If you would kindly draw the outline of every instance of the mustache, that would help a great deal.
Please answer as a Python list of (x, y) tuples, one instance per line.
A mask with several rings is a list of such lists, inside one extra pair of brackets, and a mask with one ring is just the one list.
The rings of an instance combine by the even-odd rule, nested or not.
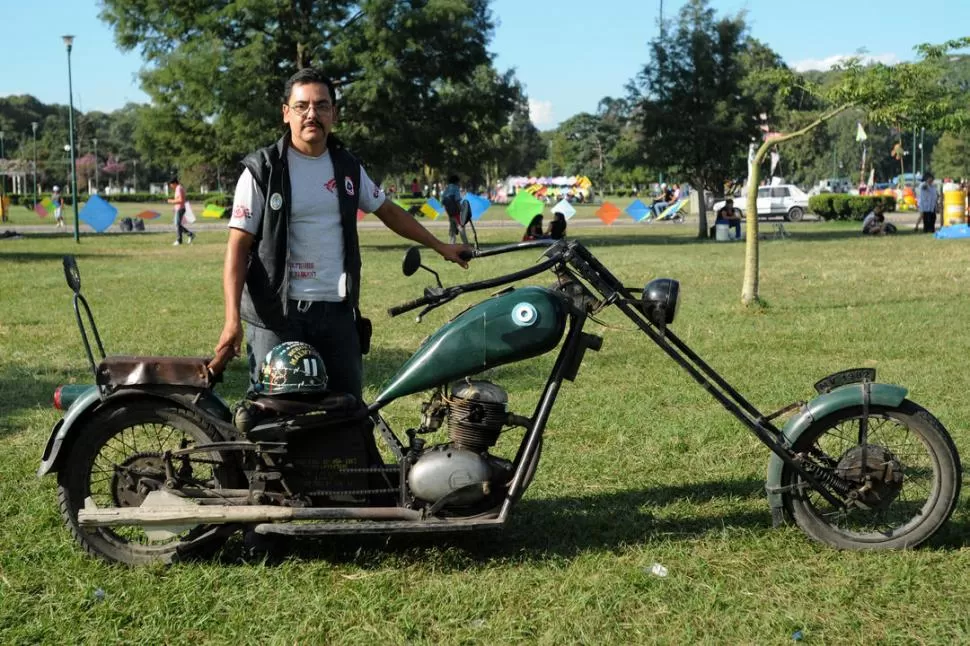
[(301, 127), (305, 128), (306, 127), (312, 125), (317, 127), (322, 130), (323, 126), (322, 122), (314, 118), (315, 119), (308, 120), (302, 123)]

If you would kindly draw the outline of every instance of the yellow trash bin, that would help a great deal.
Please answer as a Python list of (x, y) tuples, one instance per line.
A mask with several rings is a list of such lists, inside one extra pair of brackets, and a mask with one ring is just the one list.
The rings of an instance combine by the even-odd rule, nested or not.
[(946, 183), (943, 188), (943, 225), (947, 226), (966, 223), (966, 214), (965, 209), (966, 193), (959, 184), (951, 183)]

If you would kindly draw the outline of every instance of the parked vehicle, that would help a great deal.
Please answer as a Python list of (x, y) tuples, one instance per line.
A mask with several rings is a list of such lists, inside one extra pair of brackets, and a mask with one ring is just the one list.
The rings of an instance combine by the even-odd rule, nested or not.
[[(782, 216), (786, 221), (801, 221), (808, 209), (809, 196), (796, 186), (790, 185), (782, 185), (761, 187), (758, 189), (757, 206), (759, 218)], [(734, 199), (734, 207), (737, 214), (743, 218), (746, 205), (746, 197), (743, 195)], [(715, 213), (724, 207), (725, 201), (721, 200), (714, 204), (713, 209)]]
[[(587, 351), (598, 352), (604, 339), (584, 329), (605, 307), (617, 308), (770, 449), (766, 489), (774, 521), (790, 517), (809, 537), (841, 549), (913, 548), (933, 536), (949, 518), (957, 502), (961, 481), (960, 458), (945, 428), (929, 412), (906, 398), (906, 388), (876, 382), (873, 368), (834, 373), (815, 384), (817, 397), (762, 414), (671, 330), (678, 307), (679, 283), (667, 277), (650, 280), (642, 289), (627, 286), (578, 240), (543, 240), (476, 250), (477, 259), (522, 251), (529, 262), (540, 247), (545, 258), (518, 271), (473, 283), (425, 288), (423, 296), (387, 310), (392, 317), (421, 308), (417, 318), (467, 293), (488, 291), (551, 272), (554, 286), (507, 287), (464, 311), (429, 336), (368, 405), (342, 393), (322, 392), (318, 379), (309, 395), (297, 387), (248, 395), (233, 411), (214, 391), (228, 358), (106, 357), (89, 306), (80, 292), (80, 277), (74, 257), (65, 257), (64, 266), (95, 385), (58, 389), (54, 399), (67, 410), (52, 430), (37, 475), (57, 473), (59, 509), (72, 536), (93, 556), (132, 565), (207, 553), (237, 530), (253, 536), (321, 536), (344, 534), (471, 531), (503, 528), (539, 467), (545, 429), (563, 382), (577, 380)], [(483, 370), (555, 351), (559, 354), (531, 413), (509, 412), (507, 393), (500, 385), (475, 376)], [(382, 409), (398, 398), (426, 391), (421, 417), (413, 421), (401, 441), (381, 415)], [(514, 453), (494, 448), (502, 433), (522, 433)], [(423, 266), (416, 247), (406, 253), (402, 271), (410, 276)], [(609, 407), (623, 407), (617, 399), (589, 412), (590, 424)], [(386, 445), (390, 463), (371, 450), (377, 437)], [(102, 360), (96, 364), (81, 307)], [(648, 432), (657, 419), (637, 431)], [(773, 422), (787, 414), (784, 426)]]

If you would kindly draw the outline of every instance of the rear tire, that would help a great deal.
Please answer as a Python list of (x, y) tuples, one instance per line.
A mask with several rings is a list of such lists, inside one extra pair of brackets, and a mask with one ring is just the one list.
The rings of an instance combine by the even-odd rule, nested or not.
[[(218, 431), (196, 414), (171, 402), (145, 399), (120, 403), (99, 412), (87, 421), (65, 457), (64, 466), (58, 474), (58, 497), (61, 514), (70, 532), (88, 553), (111, 562), (140, 565), (157, 562), (170, 563), (178, 557), (187, 555), (191, 544), (193, 553), (202, 555), (217, 550), (228, 535), (224, 526), (200, 525), (180, 533), (167, 540), (150, 539), (142, 528), (134, 526), (104, 527), (83, 530), (78, 523), (78, 513), (87, 497), (92, 497), (99, 508), (139, 506), (145, 495), (138, 487), (138, 482), (147, 474), (165, 476), (160, 455), (165, 450), (222, 440)], [(186, 462), (190, 477), (211, 488), (228, 487), (236, 470), (230, 466), (227, 455), (206, 452)], [(185, 468), (181, 461), (175, 467)]]
[[(801, 436), (792, 448), (797, 453), (810, 453), (813, 460), (824, 472), (843, 474), (861, 484), (858, 474), (868, 474), (880, 503), (866, 509), (856, 508), (845, 510), (835, 508), (816, 491), (804, 483), (800, 475), (786, 467), (782, 477), (782, 485), (793, 488), (782, 496), (787, 509), (799, 527), (812, 538), (836, 548), (861, 550), (914, 548), (932, 537), (948, 520), (958, 501), (961, 482), (961, 469), (959, 457), (951, 438), (941, 423), (926, 410), (905, 399), (899, 407), (871, 406), (869, 411), (867, 453), (860, 454), (858, 433), (862, 412), (862, 406), (843, 409), (814, 422)], [(899, 476), (899, 482), (887, 484), (883, 476), (891, 472)], [(868, 455), (865, 466), (858, 461), (858, 455)], [(874, 461), (879, 468), (870, 468)]]
[(788, 212), (785, 218), (787, 221), (794, 222), (798, 222), (802, 220), (804, 216), (804, 210), (800, 207), (792, 207)]

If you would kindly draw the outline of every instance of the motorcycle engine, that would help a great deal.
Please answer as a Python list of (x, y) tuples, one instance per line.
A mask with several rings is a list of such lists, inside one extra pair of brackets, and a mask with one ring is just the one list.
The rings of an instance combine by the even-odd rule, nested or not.
[[(491, 382), (465, 379), (452, 384), (449, 389), (450, 393), (443, 398), (443, 412), (446, 416), (450, 442), (424, 451), (414, 464), (408, 475), (408, 484), (413, 495), (420, 500), (433, 503), (448, 495), (449, 504), (466, 505), (481, 501), (489, 492), (493, 484), (504, 484), (512, 472), (512, 465), (509, 461), (487, 454), (488, 449), (495, 445), (504, 426), (509, 425), (508, 398), (506, 391)], [(434, 411), (425, 411), (428, 418), (434, 417)]]

